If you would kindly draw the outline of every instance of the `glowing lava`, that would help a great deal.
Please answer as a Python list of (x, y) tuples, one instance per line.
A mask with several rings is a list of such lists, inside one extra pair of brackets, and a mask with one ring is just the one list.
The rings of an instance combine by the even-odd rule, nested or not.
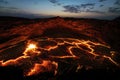
[(38, 47), (34, 44), (29, 44), (28, 46), (28, 50), (35, 49)]
[[(86, 63), (84, 63), (85, 61), (84, 60), (89, 59), (86, 61), (91, 62), (93, 62), (99, 65), (105, 65), (103, 64), (99, 64), (100, 62), (104, 63), (105, 58), (106, 59), (111, 63), (116, 66), (120, 66), (119, 63), (118, 63), (111, 57), (111, 53), (110, 46), (96, 42), (95, 42), (88, 40), (81, 40), (73, 38), (35, 38), (37, 39), (29, 40), (28, 41), (27, 46), (24, 52), (23, 51), (23, 55), (15, 59), (11, 59), (4, 62), (2, 59), (0, 62), (0, 66), (7, 66), (11, 65), (20, 66), (18, 65), (22, 66), (23, 72), (24, 70), (24, 75), (27, 76), (36, 75), (40, 73), (47, 72), (54, 72), (56, 75), (59, 64), (58, 66), (58, 60), (60, 59), (64, 60), (68, 58), (69, 58), (73, 59), (77, 61), (78, 67), (76, 69), (77, 72), (79, 68), (80, 70), (81, 68), (81, 62), (82, 58), (83, 60), (84, 58), (83, 63), (82, 64), (87, 65), (89, 65)], [(96, 58), (98, 58), (99, 56), (98, 62), (96, 62)], [(112, 52), (112, 55), (116, 54), (115, 53)], [(106, 50), (103, 50), (104, 49)]]
[(37, 44), (37, 42), (29, 41), (28, 41), (27, 45), (28, 43), (26, 50), (23, 52), (24, 56), (30, 56), (39, 55), (40, 53), (41, 52), (36, 49), (38, 49)]
[[(38, 74), (44, 72), (49, 72), (53, 70), (54, 74), (58, 73), (57, 72), (58, 64), (56, 62), (52, 62), (50, 61), (44, 60), (42, 64), (36, 63), (33, 68), (31, 68), (30, 72), (28, 72), (27, 76), (32, 76), (30, 75)], [(44, 68), (44, 69), (43, 70), (43, 68)]]

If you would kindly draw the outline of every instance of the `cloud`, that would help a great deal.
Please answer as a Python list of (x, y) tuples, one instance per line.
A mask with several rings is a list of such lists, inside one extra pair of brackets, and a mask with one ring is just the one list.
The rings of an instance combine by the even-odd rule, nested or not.
[(58, 3), (58, 1), (56, 0), (48, 0), (52, 3)]
[(95, 3), (89, 3), (85, 4), (81, 4), (81, 7), (85, 8), (90, 7), (94, 7), (95, 5)]
[(24, 11), (18, 8), (14, 7), (12, 7), (0, 6), (0, 16), (7, 16), (5, 15), (10, 16), (15, 16), (19, 15), (19, 16), (23, 15), (27, 16), (27, 12)]
[(97, 13), (101, 14), (106, 13), (101, 11), (96, 10), (92, 10), (94, 9), (90, 7), (92, 6), (93, 8), (95, 4), (86, 5), (80, 4), (82, 5), (67, 5), (62, 7), (65, 9), (64, 12), (76, 13), (85, 12)]
[(29, 12), (30, 11), (26, 11), (16, 8), (12, 7), (8, 8), (10, 7), (1, 7), (0, 5), (0, 16), (11, 16), (18, 17), (31, 18), (40, 18), (38, 17), (42, 18), (53, 17), (53, 15), (46, 15), (41, 13), (37, 14)]
[(87, 9), (86, 12), (90, 12), (95, 13), (103, 14), (106, 13), (98, 10), (93, 10)]
[(76, 13), (85, 12), (89, 12), (102, 13), (99, 11), (95, 11), (91, 9), (94, 9), (95, 3), (85, 3), (87, 4), (74, 5), (66, 5), (62, 7), (66, 10), (62, 10), (65, 12)]
[(0, 5), (1, 3), (4, 4), (2, 3), (7, 4), (9, 3), (5, 0), (0, 0)]
[(58, 0), (47, 0), (50, 2), (56, 5), (61, 5), (61, 2), (60, 4)]
[(99, 2), (103, 2), (107, 0), (99, 0)]
[(114, 4), (120, 6), (120, 0), (116, 0)]
[(101, 5), (98, 7), (103, 7), (105, 5)]
[(118, 7), (109, 7), (108, 12), (115, 13), (120, 13), (120, 8)]
[(79, 13), (80, 11), (80, 10), (79, 6), (75, 5), (77, 6), (71, 5), (67, 5), (62, 7), (65, 9), (64, 12), (68, 12), (75, 13)]
[(15, 7), (10, 7), (0, 6), (0, 15), (4, 15), (7, 14), (7, 16), (10, 12), (11, 15), (11, 11), (13, 13), (15, 13), (19, 11), (19, 9)]
[(10, 6), (12, 7), (0, 6), (0, 16), (7, 16), (5, 15), (10, 16), (19, 17), (32, 18), (38, 18), (39, 17), (44, 18), (49, 17), (53, 17), (53, 15), (47, 15), (39, 13), (39, 14), (32, 13), (26, 10), (27, 11), (25, 11), (20, 8), (14, 7)]
[(14, 9), (14, 10), (19, 8), (13, 7), (8, 7), (0, 6), (0, 9)]

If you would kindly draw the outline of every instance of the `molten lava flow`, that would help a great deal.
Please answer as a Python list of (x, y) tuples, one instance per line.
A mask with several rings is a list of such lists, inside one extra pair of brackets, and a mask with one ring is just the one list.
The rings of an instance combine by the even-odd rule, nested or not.
[(25, 51), (23, 52), (24, 56), (30, 56), (39, 55), (40, 53), (40, 51), (36, 50), (38, 49), (37, 44), (37, 42), (29, 41), (28, 41), (27, 47)]
[[(34, 75), (45, 72), (54, 72), (55, 75), (57, 73), (58, 63), (59, 62), (53, 60), (59, 59), (63, 59), (63, 60), (67, 58), (71, 58), (79, 61), (77, 61), (78, 66), (76, 71), (78, 71), (81, 67), (82, 65), (79, 63), (81, 59), (82, 54), (83, 55), (87, 55), (83, 57), (85, 57), (89, 56), (90, 59), (89, 62), (92, 58), (92, 60), (96, 60), (96, 57), (101, 57), (103, 61), (105, 59), (106, 59), (111, 63), (115, 65), (120, 67), (119, 63), (116, 62), (111, 56), (111, 52), (110, 47), (104, 44), (98, 43), (99, 42), (95, 42), (88, 40), (81, 40), (73, 38), (43, 38), (39, 39), (40, 38), (33, 40), (28, 40), (27, 46), (24, 52), (23, 51), (23, 55), (15, 59), (11, 59), (4, 62), (2, 59), (0, 62), (0, 66), (7, 66), (12, 65), (19, 66), (19, 65), (23, 66), (23, 71), (25, 71), (25, 76), (29, 76)], [(114, 53), (112, 51), (112, 55), (116, 54), (115, 53), (115, 50)], [(47, 57), (48, 58), (44, 58), (45, 53)], [(46, 43), (49, 42), (51, 43)], [(63, 51), (65, 52), (62, 52)], [(27, 69), (29, 70), (26, 70)]]
[(27, 74), (27, 76), (32, 76), (30, 75), (38, 74), (44, 72), (48, 72), (53, 71), (55, 75), (57, 72), (58, 64), (56, 62), (52, 62), (50, 61), (44, 60), (42, 64), (36, 63), (35, 64), (33, 68), (31, 68), (31, 69)]
[(37, 48), (35, 44), (29, 44), (28, 46), (28, 50), (35, 49)]
[(28, 76), (35, 75), (33, 74), (38, 74), (39, 73), (41, 69), (39, 68), (41, 68), (41, 64), (35, 63), (34, 67), (33, 67), (27, 75)]

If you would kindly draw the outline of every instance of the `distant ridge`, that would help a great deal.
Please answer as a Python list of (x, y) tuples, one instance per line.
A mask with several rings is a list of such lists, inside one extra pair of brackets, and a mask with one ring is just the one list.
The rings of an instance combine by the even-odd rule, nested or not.
[(7, 16), (0, 16), (0, 20), (30, 20), (28, 18), (20, 17)]
[[(104, 19), (90, 18), (84, 18), (80, 17), (82, 18), (72, 17), (62, 17), (58, 16), (45, 18), (38, 18), (40, 17), (36, 18), (29, 18), (21, 17), (7, 16), (0, 16), (0, 20), (39, 20), (43, 19), (41, 20), (46, 19), (61, 19), (70, 20), (68, 19), (77, 20), (106, 20), (108, 19)], [(120, 19), (120, 17), (118, 17), (112, 20), (116, 20)]]
[(120, 20), (120, 16), (114, 19), (115, 20)]

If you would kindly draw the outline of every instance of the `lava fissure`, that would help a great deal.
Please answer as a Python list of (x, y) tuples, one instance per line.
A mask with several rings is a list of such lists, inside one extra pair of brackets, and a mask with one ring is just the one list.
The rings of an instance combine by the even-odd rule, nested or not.
[[(30, 63), (31, 62), (32, 67), (29, 67), (29, 66), (26, 68), (23, 67), (23, 68), (26, 77), (27, 76), (36, 75), (40, 73), (47, 72), (54, 72), (54, 74), (57, 74), (57, 70), (59, 66), (57, 61), (52, 61), (52, 58), (57, 59), (69, 59), (67, 58), (75, 59), (77, 61), (81, 60), (82, 56), (83, 58), (85, 54), (89, 56), (88, 61), (95, 60), (96, 57), (100, 57), (104, 60), (105, 59), (110, 60), (108, 61), (116, 66), (120, 66), (117, 62), (113, 60), (110, 54), (110, 53), (106, 53), (110, 56), (102, 54), (104, 55), (99, 54), (100, 52), (99, 53), (95, 52), (95, 47), (100, 46), (104, 47), (102, 48), (107, 48), (109, 51), (110, 52), (110, 46), (96, 42), (93, 42), (89, 40), (83, 40), (72, 38), (36, 38), (34, 39), (28, 40), (27, 46), (24, 52), (23, 51), (23, 56), (21, 56), (15, 59), (11, 59), (4, 62), (2, 59), (0, 62), (0, 66), (7, 66), (11, 65), (15, 66), (24, 65), (28, 65), (24, 63), (28, 63), (26, 62)], [(61, 47), (61, 51), (63, 51), (63, 50), (67, 52), (67, 54), (59, 55), (61, 53), (56, 51), (58, 48), (59, 50), (61, 45), (62, 46), (67, 47), (65, 48)], [(50, 42), (51, 41), (56, 44), (53, 45), (51, 42), (51, 44), (47, 44), (42, 46), (42, 41)], [(48, 55), (48, 59), (45, 59), (40, 56), (42, 56), (46, 54), (47, 57)], [(76, 71), (82, 67), (79, 65), (84, 63), (79, 63), (77, 69), (76, 67)], [(40, 61), (36, 60), (32, 61), (33, 59), (34, 58), (39, 58)], [(77, 56), (76, 53), (74, 51), (76, 49), (78, 49)], [(29, 71), (26, 72), (26, 69), (29, 68)], [(56, 54), (55, 56), (53, 53), (53, 51)], [(85, 59), (88, 57), (86, 55), (86, 58)], [(45, 53), (46, 52), (48, 53)]]

